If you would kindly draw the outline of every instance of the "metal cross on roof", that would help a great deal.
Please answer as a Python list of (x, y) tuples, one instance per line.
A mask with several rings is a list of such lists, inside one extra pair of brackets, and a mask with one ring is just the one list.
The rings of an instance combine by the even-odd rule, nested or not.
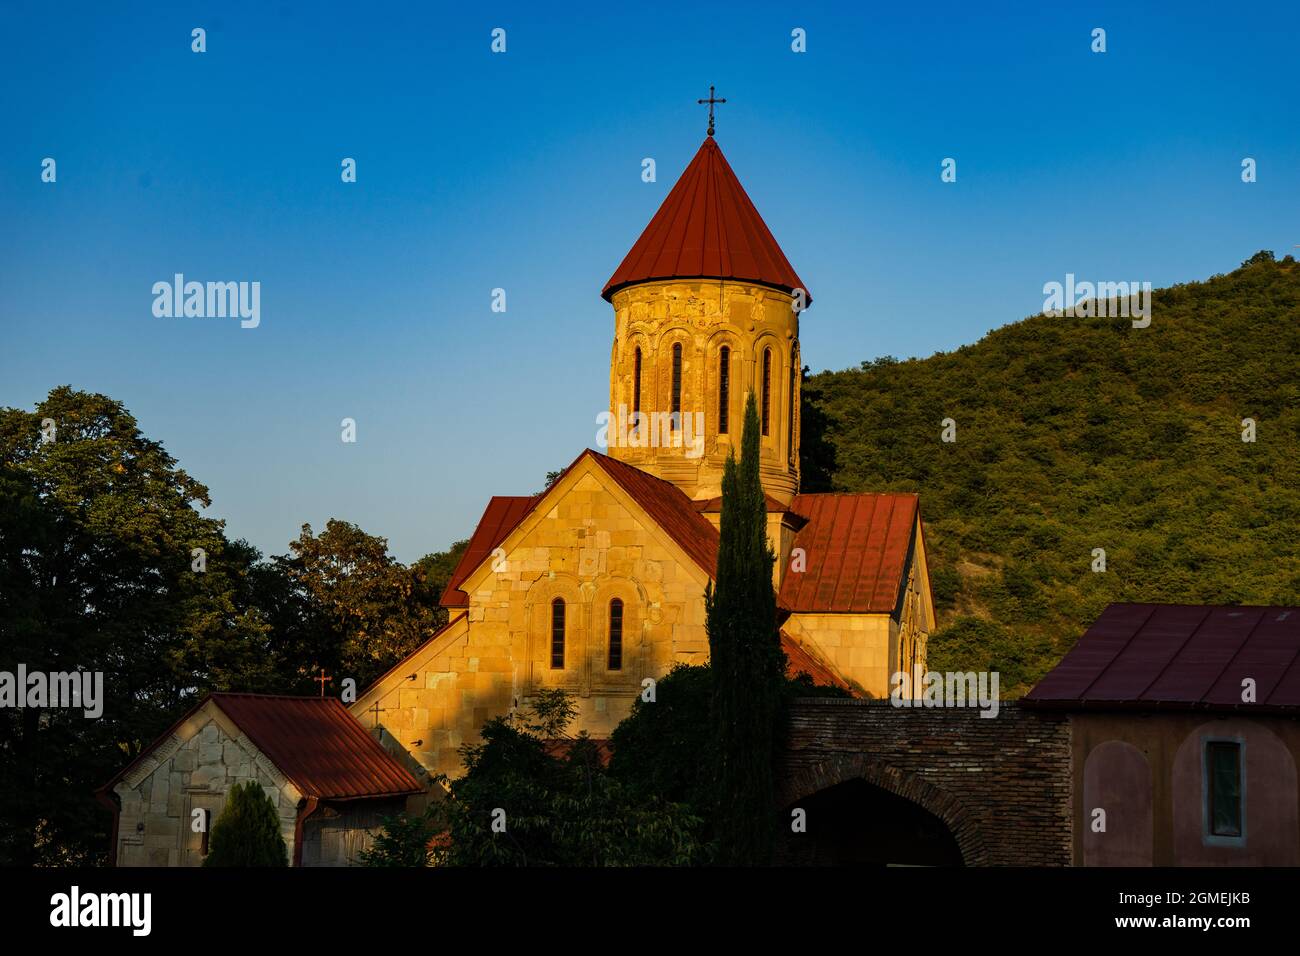
[(714, 94), (716, 89), (711, 84), (710, 89), (710, 97), (707, 99), (699, 99), (697, 102), (702, 105), (707, 103), (709, 106), (709, 123), (707, 133), (708, 136), (712, 137), (715, 131), (714, 116), (714, 104), (722, 104), (728, 101), (724, 98), (716, 98)]

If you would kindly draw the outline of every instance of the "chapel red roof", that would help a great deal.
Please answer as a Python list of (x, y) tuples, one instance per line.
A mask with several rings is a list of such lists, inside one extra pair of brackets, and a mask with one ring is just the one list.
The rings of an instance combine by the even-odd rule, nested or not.
[(601, 292), (608, 301), (617, 290), (639, 282), (677, 278), (715, 278), (748, 281), (789, 292), (804, 288), (809, 305), (812, 299), (724, 157), (714, 138), (707, 138), (634, 245)]
[[(1116, 603), (1109, 605), (1071, 650), (1024, 698), (1026, 703), (1075, 709), (1188, 709), (1293, 712), (1300, 708), (1300, 607), (1268, 606), (1219, 606)], [(1244, 679), (1255, 681), (1255, 703), (1242, 701)]]
[(424, 788), (348, 711), (338, 699), (331, 697), (305, 697), (236, 693), (214, 693), (203, 698), (174, 725), (101, 789), (108, 790), (178, 729), (186, 720), (211, 700), (305, 796), (327, 799), (353, 799), (398, 796), (422, 792)]
[(468, 605), (468, 595), (459, 587), (464, 581), (488, 556), (531, 509), (538, 496), (492, 496), (467, 546), (450, 577), (439, 602), (441, 607), (464, 607)]
[(918, 516), (919, 500), (916, 494), (830, 493), (796, 495), (789, 510), (808, 520), (796, 535), (791, 547), (802, 549), (806, 562), (805, 571), (787, 571), (779, 595), (779, 604), (793, 612), (816, 613), (841, 612), (866, 613), (892, 613), (898, 604)]

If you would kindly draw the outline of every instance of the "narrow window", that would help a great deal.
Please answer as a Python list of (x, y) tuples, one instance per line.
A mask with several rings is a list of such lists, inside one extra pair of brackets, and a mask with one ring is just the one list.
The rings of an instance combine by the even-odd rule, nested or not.
[(608, 670), (621, 670), (622, 663), (623, 631), (623, 603), (620, 599), (616, 598), (610, 601), (609, 614), (609, 633)]
[(641, 401), (642, 357), (641, 349), (637, 347), (635, 351), (634, 363), (633, 408), (632, 426), (634, 431), (639, 430), (639, 416)]
[(1208, 822), (1211, 836), (1238, 837), (1242, 835), (1241, 766), (1241, 748), (1239, 743), (1225, 741), (1211, 741), (1206, 744)]
[(796, 390), (794, 362), (792, 361), (790, 370), (789, 383), (787, 434), (787, 459), (793, 459), (793, 437), (795, 429), (795, 398)]
[(719, 352), (719, 385), (718, 434), (728, 434), (729, 426), (729, 371), (730, 349), (726, 346), (722, 346)]
[(771, 375), (771, 349), (765, 349), (763, 357), (762, 374), (762, 392), (761, 431), (763, 436), (768, 436), (770, 432), (770, 397)]
[(551, 630), (551, 669), (563, 669), (565, 665), (565, 601), (561, 598), (555, 598), (552, 603)]
[(671, 400), (672, 426), (674, 430), (680, 428), (681, 396), (682, 346), (678, 343), (673, 345), (672, 360), (672, 395)]
[(209, 852), (209, 838), (212, 821), (212, 811), (209, 809), (201, 809), (202, 823), (201, 846), (200, 851), (202, 856), (207, 856)]

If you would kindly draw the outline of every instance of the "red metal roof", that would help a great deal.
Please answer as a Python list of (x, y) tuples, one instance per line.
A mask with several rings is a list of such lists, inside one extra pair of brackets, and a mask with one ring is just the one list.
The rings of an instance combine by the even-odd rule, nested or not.
[(537, 496), (494, 496), (490, 500), (462, 556), (454, 570), (440, 599), (440, 605), (444, 607), (463, 607), (468, 605), (468, 596), (459, 586), (492, 552), (530, 510)]
[(794, 613), (854, 612), (859, 613), (892, 613), (897, 607), (918, 515), (918, 496), (914, 494), (832, 493), (796, 495), (789, 510), (807, 519), (791, 546), (802, 549), (807, 560), (804, 572), (786, 572), (778, 599), (782, 605)]
[(304, 795), (328, 799), (342, 799), (420, 793), (424, 788), (349, 712), (338, 699), (330, 697), (299, 697), (220, 693), (211, 695), (217, 705)]
[[(577, 740), (570, 738), (553, 738), (543, 741), (544, 749), (548, 756), (557, 759), (566, 759)], [(596, 754), (599, 765), (606, 768), (609, 764), (613, 753), (612, 743), (607, 738), (590, 738), (592, 743), (596, 745)]]
[[(698, 512), (705, 513), (720, 513), (722, 509), (722, 500), (720, 496), (708, 499), (701, 499), (693, 501), (693, 505)], [(770, 513), (780, 513), (787, 514), (791, 513), (786, 505), (771, 495), (765, 493), (765, 499), (766, 511)]]
[(721, 278), (753, 282), (789, 292), (804, 288), (810, 305), (812, 296), (793, 269), (712, 137), (708, 137), (601, 293), (608, 301), (619, 288), (645, 281), (676, 278)]
[(186, 720), (211, 700), (248, 738), (305, 796), (337, 800), (397, 796), (422, 792), (425, 788), (365, 730), (338, 699), (330, 697), (304, 697), (234, 693), (216, 693), (206, 696), (101, 789), (109, 790), (179, 728)]
[[(1024, 699), (1028, 702), (1048, 706), (1283, 711), (1300, 709), (1300, 607), (1111, 604), (1064, 658)], [(1255, 681), (1256, 702), (1242, 702), (1243, 682), (1248, 677)]]
[(816, 685), (841, 687), (855, 696), (859, 696), (856, 690), (833, 670), (801, 645), (795, 642), (785, 631), (781, 631), (780, 636), (782, 649), (787, 657), (786, 676), (793, 678), (800, 673), (807, 673)]

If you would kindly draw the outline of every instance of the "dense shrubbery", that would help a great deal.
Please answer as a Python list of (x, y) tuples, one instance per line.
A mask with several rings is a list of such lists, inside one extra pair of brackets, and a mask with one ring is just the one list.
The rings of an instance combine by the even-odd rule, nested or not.
[(467, 773), (453, 781), (440, 778), (448, 793), (421, 818), (400, 817), (387, 822), (379, 841), (357, 861), (369, 866), (432, 865), (583, 866), (682, 865), (704, 862), (704, 848), (699, 838), (702, 822), (687, 806), (657, 794), (633, 790), (601, 766), (598, 746), (583, 733), (556, 748), (575, 712), (571, 699), (562, 690), (538, 693), (529, 711), (487, 721), (480, 743), (461, 747)]
[(280, 820), (275, 806), (262, 787), (253, 780), (232, 788), (224, 808), (212, 828), (209, 840), (209, 852), (202, 864), (206, 867), (284, 867), (288, 865), (287, 848), (280, 830)]
[[(1110, 601), (1300, 603), (1300, 366), (1300, 266), (1264, 253), (1227, 275), (1155, 292), (1151, 326), (1135, 330), (1129, 320), (1033, 317), (997, 330), (975, 344), (920, 360), (865, 362), (859, 370), (823, 373), (806, 379), (804, 422), (819, 431), (804, 435), (805, 475), (829, 475), (825, 488), (920, 492), (941, 631), (932, 640), (931, 663), (964, 670), (1004, 660), (1003, 693), (1023, 692), (1054, 663)], [(957, 443), (939, 442), (940, 421), (949, 416), (958, 423)], [(1242, 419), (1257, 421), (1257, 442), (1242, 442)], [(1107, 573), (1092, 572), (1094, 548), (1106, 549)]]

